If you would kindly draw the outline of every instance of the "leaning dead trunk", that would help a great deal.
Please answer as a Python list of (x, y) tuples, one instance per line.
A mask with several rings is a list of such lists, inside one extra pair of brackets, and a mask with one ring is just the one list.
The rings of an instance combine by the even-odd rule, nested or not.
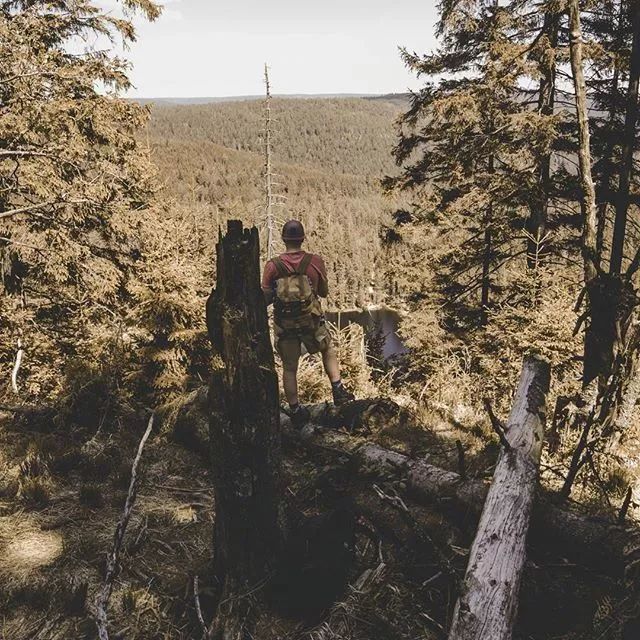
[(460, 596), (455, 607), (449, 640), (509, 640), (516, 620), (519, 590), (525, 558), (526, 541), (536, 488), (544, 433), (545, 399), (549, 387), (550, 369), (548, 362), (530, 357), (525, 359), (520, 380), (504, 435), (506, 439), (495, 470), (492, 484), (486, 499), (475, 539), (471, 549), (466, 573)]
[(595, 190), (591, 168), (590, 134), (588, 114), (586, 85), (583, 68), (583, 52), (582, 31), (580, 17), (580, 8), (578, 0), (569, 0), (568, 8), (569, 18), (570, 46), (570, 57), (574, 84), (579, 140), (578, 156), (582, 191), (581, 204), (583, 219), (582, 256), (583, 255), (585, 284), (589, 283), (597, 274), (599, 265), (599, 257), (597, 253), (597, 216)]
[(244, 230), (240, 221), (229, 221), (227, 234), (217, 244), (217, 286), (207, 303), (207, 324), (210, 337), (225, 366), (212, 376), (209, 393), (210, 441), (216, 512), (214, 548), (215, 558), (214, 577), (219, 587), (219, 606), (208, 636), (212, 639), (241, 640), (251, 636), (255, 610), (254, 604), (274, 566), (282, 545), (282, 521), (279, 494), (280, 464), (280, 422), (278, 385), (268, 328), (267, 311), (259, 281), (259, 246), (257, 229)]

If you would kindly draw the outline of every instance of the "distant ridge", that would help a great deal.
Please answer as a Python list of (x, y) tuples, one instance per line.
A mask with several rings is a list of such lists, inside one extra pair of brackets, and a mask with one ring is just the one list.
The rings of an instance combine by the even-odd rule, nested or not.
[[(131, 98), (132, 101), (144, 104), (175, 105), (197, 105), (215, 103), (253, 101), (260, 100), (265, 97), (261, 95), (248, 95), (244, 96), (204, 97), (178, 97), (174, 98), (170, 97), (156, 98)], [(337, 93), (335, 94), (275, 94), (274, 97), (284, 99), (361, 99), (399, 101), (408, 101), (409, 94), (394, 93), (392, 94), (379, 94)]]

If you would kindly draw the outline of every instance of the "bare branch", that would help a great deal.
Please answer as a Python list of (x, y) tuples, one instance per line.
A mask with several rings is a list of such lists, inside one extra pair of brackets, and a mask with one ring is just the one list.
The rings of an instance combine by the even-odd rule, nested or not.
[(77, 200), (48, 201), (40, 204), (35, 204), (4, 212), (0, 212), (0, 219), (2, 219), (25, 213), (31, 213), (38, 216), (35, 212), (41, 209), (49, 207), (55, 207), (67, 205), (94, 204), (93, 205), (98, 207), (99, 203), (86, 199), (81, 199)]
[(199, 582), (198, 575), (194, 575), (193, 584), (194, 600), (197, 617), (203, 631), (203, 638), (207, 635), (209, 630), (206, 624), (202, 613), (199, 595), (199, 588), (198, 586)]
[(17, 378), (21, 365), (24, 352), (22, 345), (21, 339), (19, 337), (18, 342), (18, 348), (11, 377), (11, 383), (12, 389), (15, 394), (19, 394), (19, 390), (17, 382)]
[(137, 493), (138, 477), (138, 467), (144, 447), (153, 427), (154, 415), (152, 414), (149, 420), (147, 428), (141, 439), (132, 467), (130, 484), (122, 516), (115, 530), (113, 548), (107, 559), (107, 563), (104, 583), (96, 599), (96, 623), (100, 640), (109, 640), (107, 625), (107, 611), (108, 603), (113, 587), (113, 582), (118, 564), (119, 554), (135, 502)]
[(0, 150), (0, 158), (7, 157), (56, 157), (49, 153), (30, 150)]
[(2, 219), (25, 213), (30, 213), (50, 206), (54, 206), (62, 204), (66, 204), (63, 202), (50, 201), (38, 204), (11, 210), (10, 211), (0, 212), (0, 219)]
[(503, 447), (508, 450), (512, 448), (506, 436), (505, 430), (506, 431), (504, 423), (495, 415), (490, 402), (488, 398), (484, 398), (483, 402), (492, 426), (492, 427), (497, 434)]

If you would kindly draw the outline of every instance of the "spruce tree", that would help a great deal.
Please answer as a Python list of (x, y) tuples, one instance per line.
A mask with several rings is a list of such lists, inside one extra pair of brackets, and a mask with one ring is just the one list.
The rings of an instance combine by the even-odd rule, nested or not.
[(136, 135), (147, 119), (148, 110), (119, 96), (130, 86), (127, 63), (104, 50), (77, 51), (77, 43), (98, 38), (128, 43), (136, 38), (130, 14), (140, 12), (153, 21), (161, 10), (152, 0), (123, 0), (121, 15), (103, 10), (93, 0), (3, 0), (0, 6), (0, 258), (1, 265), (0, 359), (5, 365), (14, 358), (18, 337), (26, 350), (24, 365), (32, 392), (42, 392), (59, 383), (59, 368), (53, 367), (52, 378), (45, 380), (44, 369), (67, 356), (83, 352), (88, 342), (95, 340), (105, 324), (112, 325), (126, 294), (127, 273), (141, 256), (139, 232), (148, 210), (154, 187), (148, 154), (139, 146)]
[[(469, 317), (485, 326), (493, 302), (499, 301), (502, 284), (495, 282), (509, 263), (540, 243), (546, 227), (546, 211), (550, 178), (550, 146), (556, 135), (553, 93), (554, 72), (543, 47), (540, 52), (546, 71), (545, 87), (539, 110), (530, 108), (521, 82), (535, 71), (536, 64), (527, 54), (531, 47), (521, 34), (532, 30), (531, 18), (497, 2), (449, 3), (442, 4), (439, 26), (440, 48), (434, 53), (422, 56), (404, 51), (404, 61), (413, 72), (429, 79), (424, 88), (413, 96), (411, 109), (401, 118), (399, 142), (395, 150), (396, 161), (403, 167), (400, 175), (385, 181), (386, 187), (411, 190), (417, 198), (416, 223), (440, 227), (441, 241), (452, 248), (439, 256), (443, 301), (459, 315), (471, 312)], [(544, 28), (550, 48), (554, 42), (555, 16), (551, 15)], [(454, 307), (451, 301), (462, 301), (472, 294), (477, 295), (475, 309), (467, 303)], [(523, 236), (523, 228), (529, 231), (530, 243), (515, 243), (514, 238)]]

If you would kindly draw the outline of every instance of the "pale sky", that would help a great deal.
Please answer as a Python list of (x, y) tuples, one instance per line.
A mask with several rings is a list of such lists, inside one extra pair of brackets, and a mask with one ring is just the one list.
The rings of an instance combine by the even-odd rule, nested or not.
[[(402, 92), (421, 85), (405, 68), (398, 54), (398, 45), (423, 53), (435, 47), (436, 1), (425, 0), (167, 0), (163, 17), (150, 25), (138, 20), (138, 39), (125, 54), (134, 66), (131, 75), (135, 88), (131, 95), (137, 97), (180, 97), (250, 95), (263, 93), (262, 67), (266, 61), (270, 66), (273, 93), (282, 94), (306, 93), (379, 93)], [(115, 4), (114, 0), (99, 0), (104, 7)]]

